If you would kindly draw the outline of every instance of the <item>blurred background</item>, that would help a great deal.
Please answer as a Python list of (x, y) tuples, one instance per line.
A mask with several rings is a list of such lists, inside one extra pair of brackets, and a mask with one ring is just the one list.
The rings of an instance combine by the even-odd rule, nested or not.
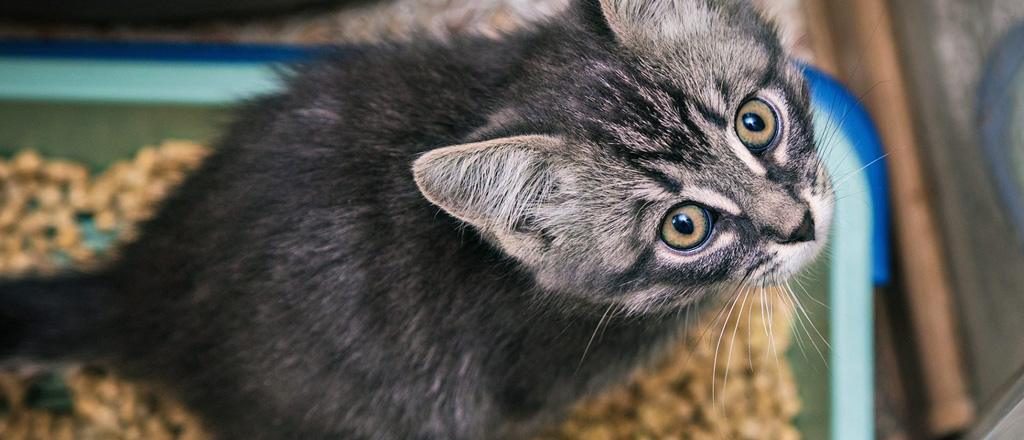
[[(820, 68), (847, 86), (873, 117), (885, 148), (892, 218), (894, 282), (875, 291), (875, 433), (879, 439), (938, 439), (959, 436), (987, 415), (1024, 368), (1024, 61), (1024, 0), (757, 0), (766, 14), (776, 21), (795, 58)], [(569, 0), (180, 0), (171, 2), (143, 0), (0, 0), (0, 42), (189, 42), (296, 47), (432, 37), (464, 32), (491, 36), (558, 13)], [(12, 100), (0, 110), (0, 148), (7, 153), (30, 147), (86, 162), (104, 163), (166, 136), (158, 128), (135, 126), (134, 112), (116, 107), (75, 113), (74, 106)], [(164, 106), (158, 116), (183, 126), (209, 127), (208, 118), (222, 118), (220, 113)], [(108, 143), (121, 130), (138, 132), (121, 136), (129, 149), (98, 158), (79, 153), (91, 143)], [(61, 112), (78, 115), (79, 132), (45, 129), (32, 120)], [(211, 128), (178, 131), (203, 142), (215, 135)]]

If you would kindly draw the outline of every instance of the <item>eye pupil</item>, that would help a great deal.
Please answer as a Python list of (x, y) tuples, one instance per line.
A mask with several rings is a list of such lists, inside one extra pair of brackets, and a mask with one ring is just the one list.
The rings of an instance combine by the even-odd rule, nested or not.
[(765, 130), (766, 126), (764, 119), (760, 116), (756, 114), (752, 113), (747, 113), (742, 116), (742, 122), (745, 128), (750, 131), (755, 132), (760, 132)]
[(776, 140), (780, 122), (774, 108), (764, 101), (758, 98), (751, 98), (742, 105), (736, 115), (735, 130), (741, 142), (750, 150), (756, 154), (763, 152), (770, 148)]
[(693, 234), (696, 228), (693, 219), (688, 215), (684, 213), (680, 213), (671, 218), (673, 228), (680, 234), (689, 235)]
[(698, 248), (707, 241), (712, 229), (713, 219), (712, 213), (702, 206), (691, 203), (678, 205), (668, 212), (663, 219), (660, 229), (661, 240), (671, 248), (680, 251), (689, 251)]

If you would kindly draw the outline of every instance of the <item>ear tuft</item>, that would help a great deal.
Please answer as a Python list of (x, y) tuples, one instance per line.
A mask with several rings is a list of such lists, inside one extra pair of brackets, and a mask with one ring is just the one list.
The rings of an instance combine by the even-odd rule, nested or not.
[(509, 232), (528, 215), (531, 207), (545, 199), (553, 187), (554, 180), (548, 153), (563, 142), (551, 136), (532, 135), (496, 139), (489, 141), (440, 148), (426, 153), (413, 163), (413, 173), (417, 186), (425, 198), (450, 214), (489, 233), (501, 235)]
[(720, 24), (723, 10), (754, 10), (749, 0), (597, 0), (600, 4), (600, 9), (609, 27), (619, 40), (628, 46), (645, 47), (651, 44), (670, 44), (680, 41), (687, 41), (699, 35), (707, 33)]
[(628, 43), (638, 43), (645, 40), (656, 40), (673, 39), (692, 32), (704, 23), (708, 10), (707, 5), (703, 2), (695, 0), (600, 0), (602, 11), (609, 26), (621, 41)]

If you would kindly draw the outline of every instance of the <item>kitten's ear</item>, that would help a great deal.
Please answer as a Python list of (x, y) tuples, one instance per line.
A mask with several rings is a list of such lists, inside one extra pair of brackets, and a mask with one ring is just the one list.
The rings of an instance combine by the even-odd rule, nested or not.
[(706, 31), (710, 24), (711, 4), (737, 4), (743, 0), (718, 0), (714, 1), (698, 0), (591, 0), (599, 1), (601, 11), (608, 26), (620, 41), (628, 45), (647, 45), (653, 42), (669, 42)]
[(510, 233), (526, 216), (531, 206), (545, 199), (552, 189), (554, 181), (549, 152), (563, 142), (551, 136), (531, 135), (503, 138), (482, 142), (446, 147), (431, 151), (416, 160), (413, 166), (414, 179), (422, 194), (431, 202), (439, 206), (453, 216), (473, 225), (488, 233), (500, 236)]

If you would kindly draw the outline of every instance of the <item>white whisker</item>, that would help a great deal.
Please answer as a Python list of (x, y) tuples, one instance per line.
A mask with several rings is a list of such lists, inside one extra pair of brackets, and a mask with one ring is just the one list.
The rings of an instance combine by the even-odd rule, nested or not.
[(739, 312), (735, 323), (730, 342), (729, 351), (722, 388), (723, 392), (722, 404), (723, 414), (726, 414), (726, 398), (727, 396), (726, 389), (728, 382), (731, 367), (731, 363), (736, 335), (739, 327), (743, 309), (746, 305), (746, 300), (750, 293), (751, 289), (745, 289)]
[(574, 374), (578, 373), (579, 369), (581, 368), (587, 354), (602, 324), (605, 320), (609, 312), (616, 303), (612, 303), (605, 311), (601, 318), (596, 325), (593, 333), (589, 340), (587, 345), (585, 348)]
[(716, 402), (716, 392), (717, 362), (719, 355), (722, 340), (728, 324), (732, 316), (733, 311), (741, 296), (735, 294), (728, 312), (725, 317), (726, 318), (724, 322), (717, 342), (715, 348), (715, 352), (713, 361), (712, 382), (712, 407), (717, 409)]

